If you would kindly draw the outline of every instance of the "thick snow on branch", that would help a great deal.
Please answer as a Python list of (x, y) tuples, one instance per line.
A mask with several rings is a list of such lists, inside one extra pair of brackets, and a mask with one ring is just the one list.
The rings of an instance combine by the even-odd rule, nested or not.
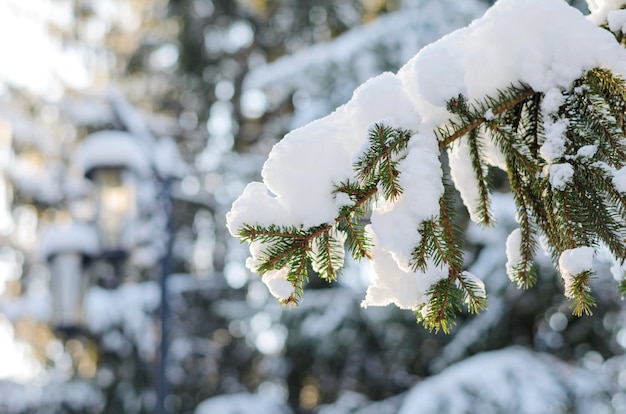
[[(395, 74), (385, 73), (367, 81), (356, 90), (351, 100), (333, 113), (288, 134), (273, 148), (263, 169), (263, 183), (253, 183), (248, 186), (227, 215), (228, 229), (235, 236), (244, 224), (267, 226), (272, 224), (311, 227), (334, 222), (339, 208), (349, 203), (349, 199), (333, 196), (333, 189), (343, 181), (354, 178), (353, 159), (366, 143), (368, 126), (382, 120), (387, 124), (412, 130), (416, 134), (412, 138), (404, 160), (397, 165), (405, 192), (394, 202), (380, 202), (374, 209), (370, 231), (377, 244), (374, 250), (373, 266), (377, 275), (364, 303), (373, 305), (396, 304), (401, 307), (416, 308), (427, 300), (425, 291), (446, 273), (445, 269), (429, 266), (424, 275), (414, 272), (408, 265), (409, 254), (419, 241), (418, 229), (424, 220), (437, 216), (442, 190), (438, 143), (432, 130), (448, 121), (447, 101), (462, 94), (472, 101), (522, 82), (541, 92), (567, 89), (586, 71), (596, 67), (604, 67), (619, 75), (626, 76), (626, 52), (608, 31), (600, 28), (561, 0), (499, 0), (482, 18), (426, 47)], [(468, 157), (463, 145), (453, 145), (450, 162), (455, 185), (473, 212), (476, 186), (474, 175), (466, 172)]]

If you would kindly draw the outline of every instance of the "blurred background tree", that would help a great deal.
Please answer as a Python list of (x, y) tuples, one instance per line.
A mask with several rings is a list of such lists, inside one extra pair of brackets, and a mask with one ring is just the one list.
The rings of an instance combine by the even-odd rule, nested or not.
[[(461, 321), (451, 336), (429, 334), (414, 324), (413, 314), (389, 308), (364, 310), (359, 307), (369, 275), (367, 268), (351, 262), (341, 285), (314, 284), (298, 309), (283, 311), (244, 264), (248, 252), (225, 231), (225, 212), (246, 183), (257, 178), (270, 147), (288, 131), (326, 114), (350, 98), (352, 91), (368, 78), (386, 70), (395, 71), (422, 46), (484, 14), (490, 1), (391, 0), (307, 1), (283, 0), (39, 0), (35, 2), (6, 1), (0, 5), (0, 49), (6, 59), (0, 70), (0, 354), (0, 411), (8, 413), (154, 412), (157, 406), (161, 261), (171, 236), (172, 250), (168, 291), (169, 304), (166, 413), (225, 412), (233, 407), (254, 407), (254, 412), (335, 413), (409, 411), (416, 391), (430, 379), (446, 378), (445, 373), (474, 355), (516, 345), (556, 356), (544, 364), (551, 367), (562, 361), (607, 380), (586, 393), (561, 380), (563, 392), (587, 397), (588, 406), (602, 413), (626, 408), (626, 377), (620, 357), (626, 345), (626, 315), (613, 287), (598, 280), (595, 290), (600, 305), (592, 318), (573, 319), (548, 262), (542, 266), (538, 286), (522, 294), (507, 282), (503, 242), (513, 227), (513, 206), (503, 180), (493, 206), (501, 226), (484, 231), (467, 224), (467, 263), (485, 276), (491, 300), (488, 312)], [(89, 186), (72, 171), (72, 156), (88, 134), (104, 130), (126, 131), (149, 142), (158, 170), (176, 176), (171, 188), (173, 224), (168, 231), (155, 178), (142, 184), (141, 224), (137, 243), (120, 264), (98, 259), (85, 268), (90, 284), (85, 300), (86, 327), (68, 336), (51, 327), (51, 271), (41, 251), (42, 231), (53, 224), (93, 220), (94, 208)], [(451, 394), (466, 395), (468, 401), (490, 401), (468, 387), (448, 379)], [(516, 349), (508, 354), (512, 362), (521, 356)], [(488, 369), (512, 369), (505, 362)], [(202, 401), (231, 394), (233, 399)], [(557, 368), (548, 374), (560, 378)], [(546, 390), (530, 389), (538, 395)]]

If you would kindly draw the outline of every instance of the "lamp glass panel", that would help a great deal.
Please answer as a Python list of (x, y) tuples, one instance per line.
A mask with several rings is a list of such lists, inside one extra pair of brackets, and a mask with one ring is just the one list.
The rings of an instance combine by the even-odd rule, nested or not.
[(136, 195), (134, 178), (131, 172), (121, 168), (106, 168), (97, 170), (94, 174), (94, 180), (97, 190), (98, 213), (97, 218), (97, 224), (101, 237), (102, 246), (105, 251), (119, 251), (129, 249), (133, 243), (132, 236), (132, 227), (135, 219), (136, 203)]
[(86, 280), (83, 276), (82, 271), (82, 263), (83, 259), (81, 254), (72, 252), (66, 252), (55, 255), (51, 259), (50, 267), (51, 273), (52, 313), (52, 322), (54, 326), (68, 328), (82, 326), (84, 318), (83, 303), (83, 299), (86, 287)]

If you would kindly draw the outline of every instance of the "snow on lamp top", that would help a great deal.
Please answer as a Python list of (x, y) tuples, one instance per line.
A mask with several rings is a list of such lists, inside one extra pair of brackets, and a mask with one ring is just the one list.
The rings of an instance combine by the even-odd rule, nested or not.
[(152, 168), (153, 162), (151, 153), (142, 145), (138, 138), (124, 131), (108, 130), (93, 133), (86, 137), (81, 143), (72, 160), (74, 165), (82, 169), (85, 174), (95, 169), (105, 167), (125, 167), (134, 171), (141, 175), (148, 175)]
[(88, 256), (95, 256), (100, 250), (97, 231), (94, 227), (84, 223), (75, 222), (51, 224), (43, 229), (39, 241), (39, 252), (42, 258), (48, 259), (60, 253), (79, 253)]

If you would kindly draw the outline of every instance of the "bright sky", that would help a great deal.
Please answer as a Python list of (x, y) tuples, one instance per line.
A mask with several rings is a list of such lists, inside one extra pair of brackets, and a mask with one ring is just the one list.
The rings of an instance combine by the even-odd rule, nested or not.
[(15, 0), (0, 1), (0, 56), (2, 60), (0, 67), (0, 85), (10, 84), (16, 87), (22, 87), (51, 99), (59, 98), (62, 94), (61, 81), (76, 89), (86, 87), (91, 81), (78, 53), (70, 47), (63, 47), (59, 41), (50, 37), (47, 31), (49, 22), (53, 21), (57, 27), (67, 27), (73, 24), (69, 1), (55, 2), (48, 0), (30, 0), (26, 2)]
[(31, 353), (30, 348), (27, 344), (17, 340), (14, 335), (13, 326), (4, 316), (0, 315), (0, 381), (5, 379), (20, 382), (25, 382), (35, 379), (42, 371), (41, 366)]

